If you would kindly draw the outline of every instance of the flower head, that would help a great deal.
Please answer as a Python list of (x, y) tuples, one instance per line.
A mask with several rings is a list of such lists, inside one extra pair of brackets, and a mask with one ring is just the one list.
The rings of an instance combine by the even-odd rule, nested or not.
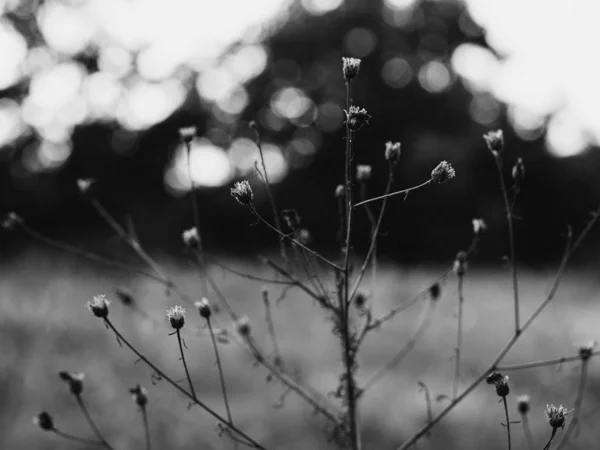
[(238, 182), (234, 183), (234, 187), (230, 189), (232, 196), (241, 204), (245, 206), (250, 204), (253, 199), (253, 192), (249, 183), (247, 180), (245, 180)]
[(198, 231), (196, 227), (191, 228), (186, 230), (182, 233), (182, 238), (185, 245), (189, 248), (198, 248), (200, 243), (200, 237)]
[(199, 301), (194, 302), (194, 306), (198, 311), (201, 317), (206, 318), (204, 319), (209, 319), (212, 313), (208, 299), (204, 297)]
[(236, 323), (236, 329), (237, 331), (241, 336), (246, 338), (250, 336), (251, 330), (251, 326), (249, 318), (246, 316), (242, 316)]
[(54, 423), (53, 419), (51, 415), (44, 410), (37, 415), (33, 417), (33, 423), (41, 429), (45, 431), (50, 431), (54, 430)]
[(556, 406), (552, 405), (547, 405), (545, 412), (546, 417), (551, 427), (555, 429), (564, 427), (565, 421), (565, 417), (570, 414), (574, 411), (574, 409), (568, 410), (561, 405), (557, 408)]
[(143, 408), (147, 405), (148, 401), (147, 391), (144, 387), (139, 384), (128, 390), (132, 394), (133, 402), (141, 408)]
[(501, 397), (506, 397), (510, 391), (508, 383), (509, 377), (496, 372), (491, 373), (486, 379), (486, 384), (494, 384), (496, 389), (496, 393)]
[(111, 302), (108, 300), (104, 294), (93, 296), (93, 300), (86, 302), (86, 306), (89, 310), (93, 312), (95, 316), (100, 318), (104, 318), (108, 317), (108, 311), (109, 313), (108, 307)]
[(357, 131), (365, 125), (368, 125), (370, 120), (373, 117), (367, 113), (366, 109), (355, 106), (350, 106), (349, 111), (344, 111), (347, 119), (345, 123), (351, 131)]
[(591, 357), (594, 349), (598, 343), (597, 341), (589, 341), (589, 342), (579, 347), (579, 354), (582, 360), (586, 361), (587, 360)]
[(487, 225), (483, 219), (479, 218), (472, 220), (473, 230), (474, 234), (477, 235), (487, 230)]
[(82, 373), (73, 373), (65, 371), (60, 371), (58, 375), (64, 381), (68, 384), (71, 393), (77, 396), (79, 396), (83, 390), (83, 380), (86, 376)]
[(3, 219), (1, 223), (1, 228), (5, 229), (6, 230), (13, 230), (19, 225), (23, 223), (23, 219), (18, 215), (14, 212), (10, 211), (12, 212), (7, 213)]
[(344, 195), (344, 186), (340, 184), (341, 185), (337, 185), (335, 191), (335, 197), (338, 198), (342, 198)]
[(491, 131), (483, 135), (483, 137), (486, 143), (488, 148), (494, 155), (498, 155), (502, 151), (504, 146), (503, 132), (500, 128), (499, 130)]
[(173, 329), (178, 330), (184, 327), (186, 310), (180, 306), (176, 305), (166, 311), (166, 315), (169, 320), (170, 324)]
[(356, 177), (357, 181), (363, 182), (368, 181), (371, 179), (372, 171), (372, 167), (369, 165), (357, 165), (356, 170)]
[(518, 158), (516, 163), (515, 164), (512, 169), (512, 174), (513, 180), (516, 184), (520, 184), (523, 180), (525, 176), (525, 167), (522, 158)]
[(467, 271), (467, 262), (468, 254), (464, 251), (459, 251), (454, 262), (454, 267), (453, 269), (455, 274), (460, 277), (465, 275)]
[(92, 187), (96, 182), (94, 179), (90, 178), (81, 178), (76, 180), (77, 187), (79, 191), (82, 195), (86, 195), (89, 194)]
[(360, 67), (361, 60), (356, 58), (346, 57), (342, 57), (343, 69), (343, 75), (346, 80), (349, 81), (354, 78), (355, 78), (359, 71)]
[(518, 396), (516, 400), (517, 402), (517, 408), (519, 412), (519, 413), (523, 415), (528, 413), (530, 409), (530, 397), (527, 395), (521, 395), (523, 396)]
[(181, 140), (188, 144), (191, 143), (196, 136), (197, 131), (196, 127), (192, 126), (188, 126), (190, 127), (183, 127), (179, 129), (179, 133)]
[(431, 173), (431, 180), (437, 183), (444, 183), (450, 179), (455, 177), (455, 171), (451, 165), (451, 164), (446, 161), (442, 161), (435, 167)]
[(401, 153), (401, 142), (394, 142), (388, 141), (385, 145), (385, 158), (392, 163), (397, 163), (400, 157)]

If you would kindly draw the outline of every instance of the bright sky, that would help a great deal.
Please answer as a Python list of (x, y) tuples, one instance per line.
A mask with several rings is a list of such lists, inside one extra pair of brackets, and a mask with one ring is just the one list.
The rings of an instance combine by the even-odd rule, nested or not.
[[(23, 163), (31, 172), (58, 169), (71, 153), (70, 134), (75, 125), (93, 121), (116, 121), (132, 132), (141, 131), (163, 120), (182, 105), (191, 86), (222, 125), (232, 124), (245, 108), (249, 98), (244, 85), (267, 68), (268, 52), (260, 43), (269, 23), (286, 21), (287, 0), (47, 0), (35, 15), (48, 47), (28, 49), (24, 38), (2, 15), (9, 10), (20, 15), (33, 14), (27, 9), (38, 3), (25, 0), (0, 0), (0, 89), (8, 88), (24, 78), (31, 78), (29, 94), (21, 104), (0, 98), (0, 147), (26, 133), (36, 133), (40, 139), (39, 146), (26, 150)], [(488, 43), (500, 57), (486, 49), (469, 43), (457, 47), (450, 64), (433, 60), (416, 69), (399, 55), (393, 55), (382, 64), (381, 77), (390, 86), (402, 90), (414, 77), (430, 92), (443, 92), (452, 80), (450, 68), (459, 74), (474, 95), (470, 112), (476, 123), (492, 124), (500, 112), (498, 100), (507, 104), (511, 123), (522, 139), (532, 139), (544, 134), (550, 151), (560, 157), (575, 155), (600, 142), (600, 115), (596, 112), (600, 99), (600, 61), (596, 55), (600, 34), (600, 0), (464, 0), (473, 18), (484, 30)], [(217, 186), (253, 171), (254, 150), (250, 141), (240, 138), (225, 146), (221, 128), (195, 142), (192, 175), (197, 185)], [(325, 133), (340, 126), (339, 108), (327, 102), (317, 105), (302, 90), (287, 85), (275, 91), (263, 114), (262, 121), (274, 130), (288, 122), (295, 126), (313, 122)], [(288, 144), (298, 158), (287, 162), (277, 144), (267, 143), (267, 163), (274, 179), (281, 179), (290, 167), (302, 167), (319, 146), (319, 135), (300, 129)], [(383, 18), (391, 25), (401, 28), (410, 24), (412, 10), (421, 0), (384, 0)], [(354, 56), (367, 57), (376, 47), (377, 38), (373, 30), (353, 28), (343, 40)], [(174, 193), (185, 191), (190, 185), (185, 168), (185, 152), (180, 148), (165, 175), (165, 183)], [(301, 0), (301, 4), (310, 14), (323, 14), (341, 7), (343, 0)], [(99, 53), (99, 71), (92, 74), (69, 57), (90, 48)], [(222, 57), (231, 44), (241, 40), (242, 44)], [(298, 70), (290, 59), (282, 70)]]

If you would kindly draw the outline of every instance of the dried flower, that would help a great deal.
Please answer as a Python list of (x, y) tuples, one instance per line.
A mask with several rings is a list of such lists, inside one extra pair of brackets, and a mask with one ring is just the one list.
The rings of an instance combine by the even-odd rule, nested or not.
[(372, 116), (367, 113), (366, 109), (355, 106), (350, 106), (349, 111), (345, 111), (347, 119), (345, 123), (351, 131), (357, 131), (365, 125), (368, 125), (370, 120)]
[(51, 415), (44, 410), (37, 415), (33, 417), (33, 423), (41, 429), (45, 431), (54, 431), (54, 423), (53, 419)]
[(241, 336), (246, 338), (250, 336), (251, 331), (251, 327), (249, 319), (247, 316), (244, 316), (239, 319), (238, 319), (236, 323), (236, 327), (237, 331)]
[(188, 126), (190, 127), (183, 127), (179, 129), (179, 133), (181, 140), (188, 144), (192, 142), (195, 137), (196, 137), (197, 131), (196, 127), (192, 126)]
[(11, 212), (7, 213), (5, 217), (3, 219), (1, 223), (1, 227), (6, 230), (13, 230), (19, 225), (23, 223), (23, 219), (18, 215), (15, 213), (11, 211)]
[(487, 230), (487, 226), (484, 220), (480, 218), (476, 219), (473, 219), (472, 222), (473, 227), (473, 231), (475, 235), (479, 235), (482, 231), (483, 232)]
[(108, 317), (108, 313), (109, 311), (108, 307), (111, 302), (108, 300), (104, 294), (93, 296), (93, 300), (86, 302), (86, 306), (89, 310), (93, 312), (95, 316), (100, 318), (104, 318)]
[(523, 180), (525, 176), (525, 167), (522, 158), (518, 158), (516, 163), (515, 164), (512, 169), (512, 177), (515, 184), (520, 184)]
[(441, 286), (439, 282), (436, 282), (430, 286), (429, 289), (429, 293), (432, 299), (436, 300), (440, 297), (441, 293)]
[(431, 173), (431, 180), (437, 183), (444, 183), (450, 179), (455, 177), (455, 171), (451, 165), (451, 164), (446, 161), (442, 161), (435, 167)]
[(356, 77), (359, 71), (360, 67), (361, 60), (356, 58), (346, 57), (342, 57), (343, 67), (343, 75), (346, 80), (349, 81)]
[(371, 179), (372, 171), (372, 167), (369, 165), (357, 165), (356, 170), (356, 177), (357, 181), (361, 182), (365, 182), (370, 180)]
[(401, 142), (393, 142), (389, 141), (384, 145), (386, 146), (385, 151), (385, 158), (392, 163), (397, 163), (400, 157), (401, 153)]
[(527, 395), (521, 395), (523, 396), (518, 396), (516, 400), (517, 402), (517, 408), (519, 412), (519, 413), (523, 415), (528, 413), (530, 409), (530, 397)]
[(574, 409), (568, 410), (561, 405), (558, 408), (553, 405), (547, 405), (545, 412), (546, 417), (551, 427), (555, 429), (564, 427), (565, 421), (565, 417), (570, 414), (574, 411)]
[(486, 384), (494, 384), (496, 389), (496, 393), (501, 397), (506, 397), (510, 391), (508, 383), (509, 377), (496, 372), (491, 373), (486, 379)]
[(207, 298), (204, 297), (199, 301), (194, 302), (194, 306), (198, 311), (201, 317), (206, 318), (204, 319), (209, 319), (212, 313), (209, 302)]
[(82, 195), (86, 195), (89, 194), (92, 187), (96, 182), (94, 179), (90, 178), (81, 178), (76, 180), (77, 187), (79, 191)]
[(182, 238), (185, 245), (189, 248), (198, 248), (200, 243), (200, 237), (198, 231), (196, 227), (193, 227), (185, 231), (182, 234)]
[(123, 287), (117, 287), (115, 290), (115, 294), (124, 305), (129, 306), (133, 305), (135, 303), (135, 299), (133, 295), (127, 288)]
[(335, 191), (335, 197), (338, 198), (342, 198), (344, 195), (344, 186), (340, 184), (341, 185), (337, 185)]
[(240, 204), (244, 205), (248, 205), (252, 202), (253, 198), (253, 192), (249, 183), (247, 180), (242, 180), (244, 181), (234, 183), (234, 188), (230, 189), (232, 195)]
[(58, 375), (64, 381), (68, 384), (71, 393), (77, 396), (79, 396), (83, 390), (83, 380), (86, 376), (82, 373), (72, 373), (64, 371), (60, 371)]
[(184, 327), (186, 310), (180, 306), (176, 305), (166, 311), (166, 315), (169, 320), (170, 324), (173, 329), (178, 330)]
[(492, 153), (495, 156), (502, 152), (504, 146), (503, 131), (499, 129), (495, 131), (490, 131), (482, 136), (486, 143), (488, 148)]
[(148, 401), (147, 391), (144, 387), (138, 384), (134, 387), (129, 389), (129, 392), (132, 394), (133, 402), (141, 408), (143, 408), (147, 405)]
[(587, 361), (592, 355), (594, 349), (598, 343), (596, 342), (598, 341), (589, 341), (589, 342), (579, 347), (579, 354), (581, 358), (583, 361)]
[(467, 260), (468, 254), (464, 251), (459, 251), (454, 262), (454, 267), (453, 269), (455, 274), (460, 277), (466, 275), (467, 269)]

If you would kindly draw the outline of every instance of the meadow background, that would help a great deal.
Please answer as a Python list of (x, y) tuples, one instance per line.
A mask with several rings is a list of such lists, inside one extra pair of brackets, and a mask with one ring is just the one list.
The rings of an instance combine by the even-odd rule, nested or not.
[[(504, 261), (508, 247), (505, 218), (494, 162), (481, 137), (492, 128), (505, 130), (505, 176), (519, 156), (525, 161), (526, 175), (515, 208), (517, 249), (521, 278), (523, 318), (535, 309), (549, 291), (564, 244), (568, 224), (580, 231), (599, 201), (600, 127), (598, 116), (600, 66), (594, 56), (600, 32), (594, 21), (600, 12), (596, 0), (260, 0), (171, 0), (0, 0), (0, 215), (15, 210), (29, 226), (47, 236), (141, 267), (142, 263), (109, 229), (77, 189), (77, 178), (97, 179), (94, 195), (125, 227), (134, 224), (141, 243), (191, 297), (200, 297), (201, 282), (181, 239), (182, 231), (192, 226), (186, 153), (177, 129), (192, 125), (198, 128), (190, 159), (204, 247), (212, 257), (242, 271), (269, 278), (275, 275), (255, 258), (260, 253), (276, 257), (277, 238), (230, 198), (229, 189), (233, 181), (247, 177), (254, 189), (257, 210), (271, 218), (264, 190), (253, 166), (258, 156), (249, 122), (255, 120), (260, 131), (275, 199), (280, 209), (296, 208), (312, 238), (311, 246), (332, 256), (338, 251), (335, 188), (343, 179), (343, 129), (345, 96), (340, 57), (349, 56), (363, 59), (351, 96), (374, 117), (357, 136), (355, 162), (374, 167), (367, 195), (380, 195), (386, 183), (385, 141), (402, 141), (402, 157), (396, 173), (396, 190), (422, 183), (439, 160), (448, 160), (458, 172), (455, 180), (391, 200), (380, 238), (378, 282), (364, 282), (376, 317), (413, 296), (451, 266), (457, 252), (468, 247), (472, 234), (471, 219), (481, 217), (489, 224), (465, 280), (463, 387), (484, 368), (510, 337), (513, 322), (510, 274)], [(119, 450), (143, 446), (142, 420), (126, 390), (138, 382), (149, 388), (149, 416), (155, 449), (234, 447), (216, 435), (214, 421), (188, 404), (162, 381), (152, 386), (151, 375), (83, 305), (100, 292), (113, 300), (110, 316), (122, 332), (177, 379), (184, 374), (163, 311), (180, 302), (158, 283), (66, 255), (33, 241), (18, 229), (0, 234), (0, 449), (79, 448), (33, 428), (31, 417), (45, 408), (63, 430), (89, 436), (86, 426), (57, 371), (85, 371), (85, 397), (106, 436)], [(417, 382), (426, 382), (434, 395), (451, 393), (456, 326), (457, 278), (451, 277), (444, 283), (433, 325), (406, 360), (367, 395), (361, 406), (365, 449), (395, 448), (426, 421), (425, 400)], [(235, 418), (247, 433), (271, 449), (330, 448), (330, 431), (294, 393), (287, 396), (283, 408), (273, 408), (283, 390), (234, 343), (220, 345)], [(505, 364), (575, 355), (579, 345), (599, 338), (598, 276), (600, 231), (594, 230), (573, 259), (555, 299), (504, 360)], [(318, 306), (294, 288), (273, 312), (283, 359), (295, 376), (326, 395), (335, 388), (341, 368), (338, 343)], [(438, 425), (418, 448), (506, 448), (502, 409), (492, 388), (483, 384)], [(572, 405), (578, 388), (578, 363), (510, 373), (512, 415), (518, 421), (514, 397), (526, 393), (533, 399), (530, 423), (540, 449), (550, 433), (543, 412), (546, 403)], [(409, 339), (426, 303), (420, 302), (398, 316), (383, 329), (368, 336), (359, 360), (358, 382), (365, 381)], [(200, 397), (221, 412), (222, 403), (212, 349), (202, 321), (187, 304), (190, 319), (184, 330), (190, 364)], [(209, 269), (239, 314), (249, 315), (258, 343), (269, 352), (260, 282), (240, 278), (214, 265)], [(598, 447), (598, 362), (592, 359), (579, 430), (569, 448), (590, 449)], [(361, 210), (356, 219), (353, 254), (357, 265), (368, 246), (369, 222)], [(128, 287), (144, 314), (138, 314), (116, 301), (115, 287)], [(527, 447), (519, 424), (513, 431), (514, 448)], [(220, 326), (231, 327), (223, 312), (215, 316)], [(281, 294), (281, 286), (270, 286), (272, 300)], [(446, 402), (433, 402), (434, 413)]]

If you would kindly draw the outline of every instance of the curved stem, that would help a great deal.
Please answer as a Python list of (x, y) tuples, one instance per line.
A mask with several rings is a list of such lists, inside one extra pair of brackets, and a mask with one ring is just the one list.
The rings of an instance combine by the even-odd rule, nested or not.
[(94, 445), (105, 446), (104, 442), (97, 441), (69, 434), (70, 433), (63, 432), (55, 428), (51, 431), (56, 435), (68, 440), (88, 445)]
[(526, 414), (521, 414), (522, 419), (521, 421), (523, 426), (524, 432), (529, 450), (534, 450), (534, 441), (532, 433), (529, 425), (528, 418)]
[(362, 201), (353, 205), (354, 208), (364, 204), (382, 199), (388, 198), (393, 196), (401, 194), (405, 194), (423, 187), (431, 183), (433, 181), (430, 179), (425, 182), (416, 186), (402, 190), (390, 193), (377, 197)]
[(196, 399), (197, 397), (194, 388), (188, 369), (184, 353), (181, 336), (180, 333), (180, 329), (176, 329), (176, 334), (180, 351), (181, 358), (190, 389), (193, 398)]
[(550, 446), (551, 443), (556, 433), (557, 429), (558, 428), (553, 428), (553, 430), (550, 438), (546, 445), (544, 446), (543, 450), (549, 450)]
[(206, 319), (210, 334), (216, 358), (222, 391), (225, 406), (228, 419), (231, 424), (233, 424), (233, 421), (229, 403), (227, 393), (225, 380), (222, 366), (218, 349), (210, 317), (207, 317)]
[(104, 447), (110, 450), (115, 450), (106, 440), (103, 436), (99, 429), (96, 425), (83, 401), (82, 396), (76, 393), (75, 397), (80, 408), (84, 416), (90, 427), (98, 439)]
[(460, 365), (461, 351), (462, 339), (463, 305), (464, 301), (463, 288), (464, 275), (460, 274), (462, 275), (458, 275), (458, 321), (457, 342), (456, 353), (455, 370), (454, 379), (452, 399), (456, 399), (457, 395), (460, 381)]
[(141, 407), (144, 429), (145, 434), (145, 438), (146, 450), (151, 450), (151, 442), (149, 426), (147, 412), (146, 407)]
[(503, 400), (505, 413), (506, 421), (506, 425), (508, 440), (508, 450), (511, 450), (511, 439), (510, 422), (507, 404), (506, 396), (503, 396)]

